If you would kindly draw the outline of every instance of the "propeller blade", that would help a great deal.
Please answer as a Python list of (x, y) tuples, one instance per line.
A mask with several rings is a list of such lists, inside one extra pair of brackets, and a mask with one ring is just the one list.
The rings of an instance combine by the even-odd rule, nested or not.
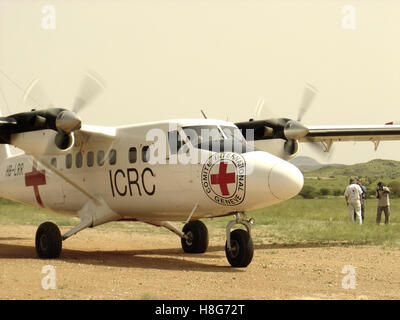
[(291, 140), (287, 140), (284, 144), (284, 149), (287, 154), (291, 155), (295, 154), (298, 150), (298, 144), (296, 140), (289, 139)]
[(268, 107), (265, 103), (265, 99), (260, 97), (257, 101), (254, 111), (254, 118), (253, 116), (252, 120), (260, 120), (274, 118), (274, 114)]
[(313, 151), (315, 152), (323, 159), (326, 161), (329, 161), (332, 156), (334, 147), (333, 144), (334, 143), (324, 143), (320, 141), (314, 141), (310, 139), (307, 139), (307, 145), (314, 150)]
[(260, 115), (265, 103), (265, 100), (263, 98), (259, 98), (257, 102), (254, 114), (254, 119), (258, 120), (260, 117)]
[(23, 101), (24, 105), (32, 109), (40, 109), (51, 108), (53, 105), (47, 94), (43, 87), (39, 78), (36, 78), (30, 83), (28, 87), (25, 91), (23, 98)]
[(318, 91), (316, 88), (311, 85), (307, 83), (306, 82), (306, 87), (305, 87), (301, 104), (299, 110), (297, 121), (301, 121), (301, 120), (310, 107), (316, 94)]
[(79, 112), (85, 108), (95, 100), (105, 88), (105, 82), (101, 79), (99, 75), (92, 73), (87, 73), (82, 80), (79, 88), (78, 93), (73, 104), (72, 110), (75, 114)]

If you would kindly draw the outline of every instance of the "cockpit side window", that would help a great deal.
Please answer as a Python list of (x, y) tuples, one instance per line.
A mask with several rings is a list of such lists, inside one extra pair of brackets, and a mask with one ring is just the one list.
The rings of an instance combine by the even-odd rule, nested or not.
[(196, 126), (184, 127), (182, 128), (188, 138), (192, 143), (193, 145), (197, 145), (197, 144), (209, 141), (219, 141), (224, 139), (224, 135), (223, 134), (218, 127), (219, 126), (207, 125), (203, 125), (201, 126)]
[(235, 127), (221, 126), (221, 128), (228, 139), (232, 139), (234, 140), (241, 141), (245, 140), (241, 132), (238, 128)]
[(252, 150), (248, 145), (239, 129), (233, 126), (228, 126), (204, 125), (202, 126), (190, 126), (182, 128), (191, 143), (195, 148), (217, 152), (230, 152), (243, 153)]
[(170, 150), (170, 154), (177, 154), (180, 149), (184, 143), (184, 142), (178, 131), (174, 130), (176, 131), (172, 131), (168, 132), (168, 141)]

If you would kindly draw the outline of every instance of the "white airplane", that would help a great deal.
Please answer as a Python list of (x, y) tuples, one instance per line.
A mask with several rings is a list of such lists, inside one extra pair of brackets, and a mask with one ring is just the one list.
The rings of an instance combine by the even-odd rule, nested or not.
[[(271, 148), (268, 143), (275, 141), (274, 152), (284, 158), (293, 157), (297, 151), (298, 141), (351, 138), (370, 139), (399, 138), (400, 126), (381, 126), (374, 131), (370, 128), (364, 127), (348, 132), (328, 127), (324, 129), (304, 127), (299, 121), (287, 119), (252, 121), (235, 124), (225, 121), (205, 119), (183, 119), (114, 127), (83, 126), (75, 111), (83, 108), (87, 102), (91, 100), (97, 91), (86, 88), (72, 109), (50, 108), (15, 114), (0, 118), (0, 196), (34, 206), (46, 208), (58, 213), (78, 216), (81, 222), (61, 236), (58, 226), (48, 221), (38, 227), (35, 239), (36, 252), (40, 258), (57, 258), (61, 255), (63, 241), (80, 231), (112, 221), (139, 221), (168, 229), (180, 237), (183, 250), (188, 253), (204, 253), (208, 248), (208, 230), (200, 219), (232, 215), (236, 217), (226, 225), (226, 241), (225, 250), (227, 259), (233, 267), (246, 267), (252, 261), (254, 250), (251, 234), (251, 226), (255, 220), (246, 218), (246, 212), (265, 207), (290, 199), (301, 191), (303, 184), (303, 175), (295, 166), (267, 151)], [(265, 151), (252, 148), (241, 132), (250, 140), (267, 143)], [(8, 144), (23, 150), (24, 154), (10, 155)], [(173, 222), (185, 222), (182, 231)], [(235, 225), (241, 225), (245, 227), (231, 231)]]

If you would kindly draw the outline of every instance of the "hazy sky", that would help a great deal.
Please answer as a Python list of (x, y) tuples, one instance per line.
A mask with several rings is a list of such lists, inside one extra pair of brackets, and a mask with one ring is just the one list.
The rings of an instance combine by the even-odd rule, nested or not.
[[(0, 0), (0, 70), (24, 89), (34, 78), (40, 78), (54, 104), (61, 107), (70, 107), (82, 74), (87, 70), (93, 70), (100, 74), (107, 84), (106, 90), (94, 103), (80, 114), (86, 124), (119, 125), (165, 119), (201, 117), (200, 109), (204, 110), (208, 117), (233, 121), (244, 121), (254, 116), (256, 102), (261, 98), (265, 100), (264, 116), (296, 118), (305, 82), (310, 83), (319, 90), (311, 109), (302, 120), (307, 125), (380, 124), (393, 120), (400, 120), (400, 2), (385, 0), (338, 1), (328, 0), (263, 0), (195, 1), (191, 0), (127, 1), (96, 0), (88, 1), (69, 1)], [(328, 161), (314, 155), (303, 143), (298, 154), (315, 156), (317, 160), (344, 163), (364, 162), (374, 158), (382, 158), (400, 160), (400, 142), (382, 142), (376, 154), (371, 142), (355, 143), (336, 143), (334, 152)], [(22, 92), (0, 73), (0, 107), (5, 114), (27, 110), (22, 101)]]

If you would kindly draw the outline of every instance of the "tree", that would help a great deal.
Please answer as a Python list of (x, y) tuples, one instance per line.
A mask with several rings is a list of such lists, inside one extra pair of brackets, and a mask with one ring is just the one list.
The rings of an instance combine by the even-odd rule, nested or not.
[(304, 186), (302, 190), (299, 194), (301, 196), (305, 199), (311, 199), (315, 198), (316, 194), (316, 188), (312, 186), (306, 186), (308, 185)]
[(388, 186), (389, 187), (391, 192), (390, 195), (396, 197), (400, 197), (400, 182), (395, 180), (389, 183)]
[(330, 190), (327, 188), (321, 188), (320, 190), (320, 194), (324, 196), (326, 196), (330, 194)]
[(344, 194), (344, 191), (340, 189), (337, 189), (333, 190), (333, 195), (336, 196), (340, 196)]

